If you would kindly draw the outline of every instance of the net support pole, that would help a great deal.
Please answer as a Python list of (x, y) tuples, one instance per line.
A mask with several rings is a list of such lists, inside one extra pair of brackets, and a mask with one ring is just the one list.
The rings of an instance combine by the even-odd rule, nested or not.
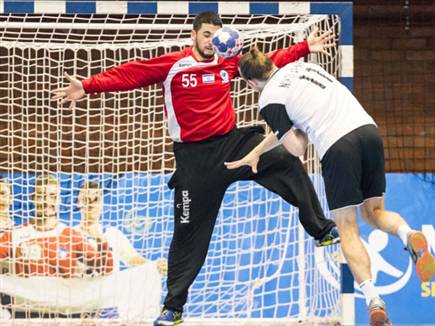
[(342, 312), (341, 313), (341, 325), (353, 325), (355, 321), (355, 309), (354, 286), (354, 280), (348, 264), (345, 262), (340, 263), (341, 275), (341, 291), (340, 296)]
[(305, 231), (301, 223), (298, 226), (298, 254), (299, 252), (298, 259), (298, 266), (299, 274), (298, 272), (299, 292), (299, 318), (304, 321), (307, 315), (306, 298), (306, 287), (305, 272), (306, 274), (305, 265)]

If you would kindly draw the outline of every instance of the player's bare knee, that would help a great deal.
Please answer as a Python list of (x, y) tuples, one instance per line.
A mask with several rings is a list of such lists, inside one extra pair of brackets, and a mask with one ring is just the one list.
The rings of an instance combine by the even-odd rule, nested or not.
[(343, 239), (346, 242), (351, 240), (356, 237), (357, 239), (359, 236), (358, 225), (356, 221), (355, 221), (351, 218), (336, 218), (335, 221), (338, 228), (341, 240), (343, 243)]
[(347, 229), (348, 228), (352, 226), (354, 227), (357, 226), (357, 220), (356, 211), (349, 209), (345, 208), (347, 209), (339, 209), (332, 211), (331, 212), (334, 219), (334, 220), (339, 228)]
[(373, 218), (375, 214), (378, 214), (377, 211), (380, 212), (384, 209), (384, 205), (383, 198), (371, 198), (369, 199), (368, 199), (362, 204), (361, 209), (361, 213), (365, 213), (368, 218)]
[(346, 242), (351, 241), (354, 239), (358, 239), (359, 237), (359, 232), (357, 228), (351, 227), (345, 227), (341, 229), (339, 229), (340, 237), (340, 238), (342, 242), (344, 241)]
[(378, 223), (378, 220), (382, 214), (383, 208), (382, 202), (376, 201), (367, 201), (362, 205), (360, 209), (361, 215), (366, 222), (371, 225), (375, 227), (377, 227)]
[(340, 232), (340, 235), (343, 232), (348, 232), (350, 228), (349, 227), (352, 223), (345, 219), (341, 219), (341, 218), (339, 219), (334, 219), (335, 222)]
[(361, 208), (361, 215), (364, 220), (370, 225), (372, 226), (376, 226), (376, 222), (375, 211), (370, 209), (365, 208)]

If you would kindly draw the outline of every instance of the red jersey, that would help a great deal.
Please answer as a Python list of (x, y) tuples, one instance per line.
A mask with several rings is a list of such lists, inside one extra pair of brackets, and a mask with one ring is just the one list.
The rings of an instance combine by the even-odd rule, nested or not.
[(67, 277), (82, 276), (82, 269), (78, 269), (78, 264), (83, 264), (87, 265), (90, 272), (107, 273), (112, 271), (113, 267), (113, 262), (112, 255), (108, 247), (107, 243), (102, 243), (96, 248), (87, 242), (82, 234), (59, 222), (53, 229), (45, 231), (36, 230), (32, 225), (21, 226), (2, 234), (0, 238), (0, 258), (7, 258), (11, 259), (15, 265), (15, 274), (22, 276), (54, 276)]
[[(198, 61), (192, 52), (192, 48), (188, 47), (178, 52), (169, 53), (158, 57), (140, 61), (133, 61), (113, 68), (82, 81), (83, 86), (86, 93), (94, 93), (130, 90), (151, 85), (157, 83), (163, 83), (165, 109), (168, 121), (169, 134), (172, 140), (178, 142), (193, 142), (228, 133), (235, 125), (235, 114), (230, 95), (230, 80), (239, 76), (238, 67), (240, 56), (227, 59), (220, 58), (216, 53), (213, 58), (203, 61)], [(280, 49), (267, 54), (277, 66), (281, 67), (308, 54), (309, 50), (307, 42), (304, 41), (285, 49)]]

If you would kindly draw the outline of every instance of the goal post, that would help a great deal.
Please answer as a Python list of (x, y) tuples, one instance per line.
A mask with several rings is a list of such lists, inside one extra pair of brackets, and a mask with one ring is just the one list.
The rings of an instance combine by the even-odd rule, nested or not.
[[(331, 49), (331, 56), (310, 54), (307, 60), (318, 63), (348, 86), (352, 87), (352, 9), (350, 3), (228, 2), (200, 2), (90, 1), (82, 2), (44, 1), (16, 2), (4, 0), (0, 23), (0, 161), (0, 174), (11, 185), (13, 201), (9, 211), (17, 226), (27, 223), (35, 211), (34, 192), (38, 177), (49, 174), (59, 181), (60, 196), (57, 214), (64, 226), (77, 229), (82, 217), (79, 195), (86, 183), (92, 181), (100, 187), (102, 199), (101, 229), (118, 244), (126, 240), (143, 262), (134, 266), (121, 257), (111, 273), (96, 274), (82, 273), (69, 278), (37, 274), (26, 275), (25, 281), (13, 274), (14, 259), (0, 276), (0, 292), (12, 298), (11, 302), (2, 306), (5, 316), (15, 321), (16, 313), (39, 313), (38, 317), (51, 318), (59, 317), (102, 318), (107, 310), (122, 321), (150, 320), (156, 312), (165, 293), (164, 265), (173, 230), (173, 194), (166, 185), (175, 167), (172, 151), (172, 143), (167, 134), (161, 84), (127, 92), (91, 95), (78, 103), (73, 110), (51, 101), (50, 91), (65, 85), (64, 73), (83, 78), (129, 61), (145, 59), (181, 49), (189, 44), (194, 14), (207, 10), (219, 12), (225, 25), (233, 25), (242, 32), (245, 50), (254, 44), (266, 52), (289, 46), (305, 38), (317, 26), (322, 31), (331, 30), (339, 36), (339, 47)], [(198, 323), (204, 319), (230, 323), (234, 321), (299, 321), (351, 322), (353, 305), (344, 305), (341, 293), (341, 276), (338, 246), (318, 249), (299, 223), (297, 210), (272, 193), (252, 182), (238, 182), (228, 189), (218, 216), (206, 262), (191, 288), (185, 310), (185, 318)], [(239, 126), (266, 125), (258, 120), (257, 96), (240, 78), (232, 81), (231, 92)], [(324, 208), (329, 217), (318, 156), (311, 145), (303, 160)], [(143, 295), (151, 287), (152, 300)], [(144, 275), (144, 281), (137, 282), (137, 275)], [(147, 304), (147, 312), (141, 312), (141, 305)]]

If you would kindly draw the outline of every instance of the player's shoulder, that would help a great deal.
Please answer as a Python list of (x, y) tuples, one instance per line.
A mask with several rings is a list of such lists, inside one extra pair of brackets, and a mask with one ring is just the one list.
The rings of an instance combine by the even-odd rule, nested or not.
[(127, 237), (121, 230), (116, 227), (112, 226), (108, 226), (110, 227), (106, 227), (104, 233), (107, 238), (114, 239), (127, 238)]
[(25, 232), (33, 232), (31, 233), (38, 232), (33, 228), (32, 224), (26, 222), (20, 225), (14, 226), (14, 227), (4, 231), (6, 232), (13, 233), (15, 234)]
[(31, 239), (38, 235), (38, 231), (34, 228), (32, 224), (28, 223), (26, 223), (14, 227), (1, 233), (1, 236), (2, 240), (14, 238), (15, 239)]
[(186, 47), (178, 51), (169, 52), (160, 56), (159, 58), (167, 59), (169, 61), (173, 61), (175, 62), (186, 57), (188, 57), (192, 55), (192, 48), (190, 47)]
[(218, 64), (227, 69), (232, 70), (236, 70), (236, 72), (238, 68), (238, 64), (240, 60), (240, 55), (239, 55), (229, 58), (222, 58), (218, 56)]
[(265, 107), (271, 104), (278, 104), (285, 105), (287, 96), (286, 94), (286, 90), (279, 87), (279, 83), (276, 82), (276, 80), (271, 80), (264, 88), (261, 93), (259, 99), (259, 105), (260, 109)]
[(260, 95), (259, 100), (259, 104), (261, 108), (269, 104), (281, 104), (285, 105), (294, 85), (295, 87), (295, 79), (299, 78), (301, 70), (306, 69), (306, 63), (301, 61), (293, 62), (286, 65), (276, 71), (266, 84)]
[(64, 224), (63, 223), (59, 223), (58, 226), (60, 233), (65, 236), (82, 237), (83, 237), (83, 235), (81, 231), (76, 227), (71, 227)]

